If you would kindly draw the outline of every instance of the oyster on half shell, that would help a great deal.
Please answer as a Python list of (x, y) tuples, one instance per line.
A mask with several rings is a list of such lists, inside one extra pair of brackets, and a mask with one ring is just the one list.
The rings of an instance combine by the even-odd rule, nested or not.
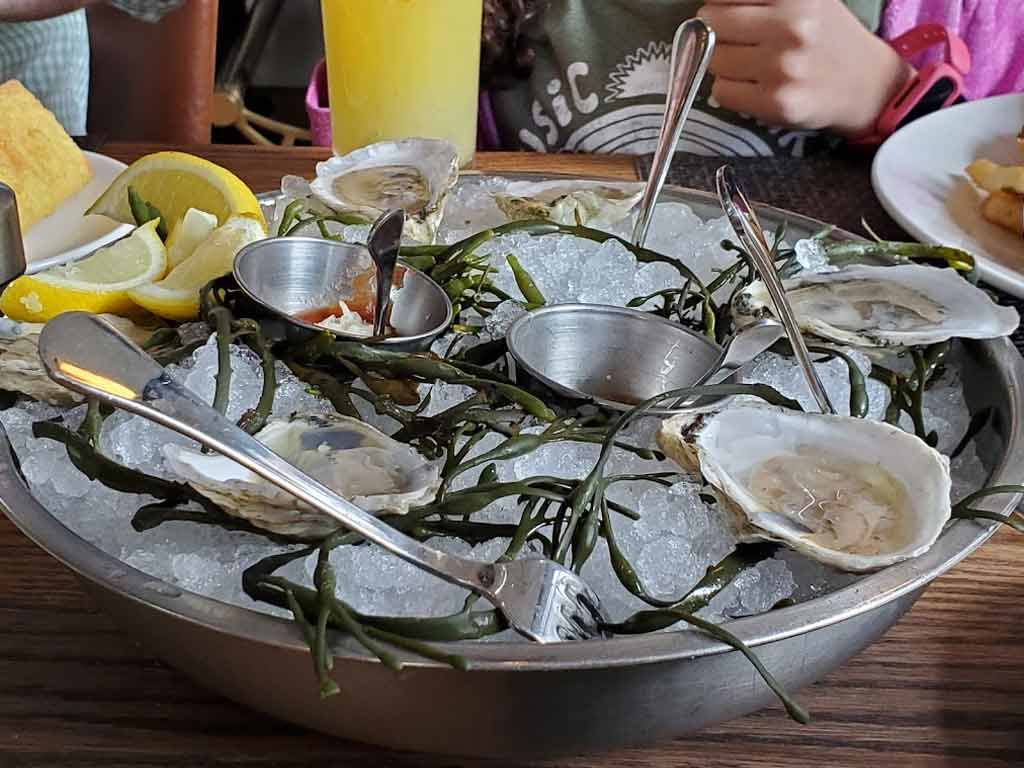
[(419, 242), (433, 242), (448, 194), (458, 178), (459, 158), (454, 145), (442, 140), (411, 138), (398, 141), (381, 142), (358, 149), (344, 156), (336, 156), (317, 164), (316, 177), (309, 186), (315, 198), (335, 212), (360, 216), (371, 222), (390, 210), (401, 207), (406, 213), (404, 235)]
[[(368, 512), (406, 513), (411, 506), (430, 503), (439, 488), (441, 463), (428, 461), (409, 446), (394, 440), (361, 421), (339, 415), (297, 414), (288, 419), (270, 421), (255, 437), (266, 446), (304, 472)], [(299, 539), (319, 539), (339, 528), (337, 522), (308, 506), (229, 459), (215, 454), (204, 454), (190, 447), (170, 443), (164, 449), (164, 456), (170, 469), (200, 493), (217, 504), (227, 513), (244, 519), (260, 528)]]
[(712, 413), (678, 415), (662, 424), (657, 443), (667, 455), (687, 470), (701, 472), (741, 541), (771, 540), (781, 542), (819, 561), (847, 571), (867, 572), (921, 555), (934, 544), (951, 515), (949, 459), (914, 436), (886, 423), (846, 417), (807, 413), (755, 403), (741, 403)]
[(502, 191), (493, 193), (496, 205), (512, 221), (526, 219), (545, 219), (564, 225), (581, 225), (600, 228), (610, 227), (626, 218), (642, 197), (644, 185), (640, 183), (578, 180), (556, 180), (544, 182), (515, 181), (507, 183)]
[[(38, 348), (39, 335), (45, 324), (39, 323), (17, 322), (0, 316), (0, 389), (17, 392), (49, 404), (64, 407), (70, 407), (84, 401), (84, 397), (54, 382), (45, 371), (40, 360)], [(127, 319), (112, 315), (101, 316), (134, 341), (141, 344), (151, 335), (151, 331), (142, 328)]]
[[(953, 269), (909, 264), (896, 266), (849, 266), (837, 271), (796, 277), (782, 282), (802, 331), (839, 343), (865, 347), (914, 346), (941, 342), (953, 338), (985, 339), (1007, 336), (1017, 328), (1020, 319), (1015, 309), (998, 305), (983, 291), (965, 280)], [(755, 281), (737, 294), (732, 305), (732, 315), (739, 328), (774, 311), (764, 282)]]

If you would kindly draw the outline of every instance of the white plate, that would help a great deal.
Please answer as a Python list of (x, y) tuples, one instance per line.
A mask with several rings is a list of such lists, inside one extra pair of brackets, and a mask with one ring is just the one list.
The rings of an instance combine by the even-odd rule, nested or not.
[(54, 213), (36, 223), (24, 237), (26, 256), (29, 273), (35, 272), (50, 266), (75, 260), (131, 231), (132, 226), (115, 222), (103, 216), (93, 215), (85, 216), (85, 212), (127, 165), (119, 161), (93, 152), (83, 152), (94, 174), (87, 185), (77, 194), (63, 202)]
[(890, 137), (879, 150), (873, 164), (872, 181), (876, 193), (889, 214), (911, 234), (920, 240), (963, 248), (975, 256), (981, 277), (988, 283), (1024, 298), (1024, 240), (983, 219), (979, 206), (984, 194), (975, 189), (964, 173), (965, 167), (978, 158), (985, 157), (1002, 164), (1024, 164), (1024, 156), (1018, 148), (1016, 138), (1024, 122), (1024, 94), (1011, 94), (963, 104), (933, 113), (910, 124)]

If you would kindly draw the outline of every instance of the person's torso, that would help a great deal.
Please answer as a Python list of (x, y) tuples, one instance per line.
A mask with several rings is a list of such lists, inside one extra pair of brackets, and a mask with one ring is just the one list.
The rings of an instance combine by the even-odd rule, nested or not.
[[(704, 0), (548, 0), (526, 33), (536, 55), (532, 75), (507, 89), (493, 92), (491, 98), (503, 145), (536, 151), (646, 154), (654, 151), (663, 115), (672, 39), (679, 23), (696, 15)], [(711, 77), (705, 80), (687, 122), (679, 150), (699, 155), (734, 156), (804, 155), (826, 145), (827, 138), (815, 132), (766, 126), (751, 118), (722, 109), (710, 100)], [(844, 0), (870, 30), (877, 29), (883, 0)]]

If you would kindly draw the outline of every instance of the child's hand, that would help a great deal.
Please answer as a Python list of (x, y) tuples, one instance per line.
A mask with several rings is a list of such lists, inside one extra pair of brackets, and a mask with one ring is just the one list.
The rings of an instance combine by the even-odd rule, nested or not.
[(880, 113), (909, 75), (910, 68), (889, 45), (869, 32), (840, 0), (708, 0), (698, 15), (716, 32), (717, 44), (709, 69), (716, 77), (711, 96), (727, 109), (753, 116), (769, 124), (815, 129), (830, 128), (849, 137), (871, 132)]

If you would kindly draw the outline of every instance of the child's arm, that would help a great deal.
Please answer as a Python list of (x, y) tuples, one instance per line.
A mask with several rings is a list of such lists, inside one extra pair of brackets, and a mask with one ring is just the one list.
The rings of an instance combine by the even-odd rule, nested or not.
[(698, 14), (715, 30), (718, 42), (709, 68), (716, 78), (711, 95), (723, 106), (737, 112), (752, 115), (770, 124), (815, 129), (829, 128), (843, 135), (856, 136), (871, 133), (880, 113), (911, 74), (911, 69), (892, 48), (865, 28), (840, 0), (709, 0)]

